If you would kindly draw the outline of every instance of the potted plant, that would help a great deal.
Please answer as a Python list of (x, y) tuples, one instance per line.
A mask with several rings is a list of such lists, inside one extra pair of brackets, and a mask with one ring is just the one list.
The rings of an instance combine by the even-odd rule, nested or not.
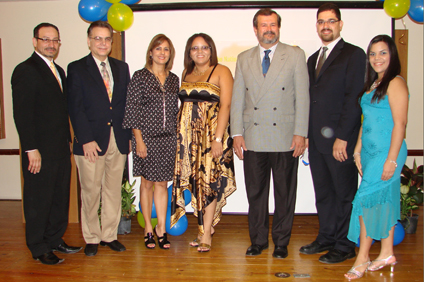
[(412, 234), (416, 231), (418, 220), (418, 214), (413, 214), (413, 210), (418, 209), (418, 205), (423, 204), (423, 166), (421, 165), (417, 167), (415, 159), (411, 170), (407, 165), (404, 165), (401, 174), (401, 199), (400, 197), (401, 205), (401, 222), (405, 229), (406, 233)]
[(133, 204), (135, 199), (133, 186), (134, 187), (136, 181), (134, 179), (134, 182), (130, 185), (127, 179), (122, 185), (121, 190), (121, 198), (122, 202), (121, 215), (121, 219), (118, 228), (118, 234), (127, 234), (131, 232), (131, 217), (135, 215), (136, 213), (135, 204)]

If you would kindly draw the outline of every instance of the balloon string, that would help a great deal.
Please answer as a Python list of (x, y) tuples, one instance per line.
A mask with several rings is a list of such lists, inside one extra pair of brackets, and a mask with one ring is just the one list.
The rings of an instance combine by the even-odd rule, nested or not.
[[(405, 33), (403, 33), (400, 37), (398, 41), (399, 41), (400, 44), (405, 45), (407, 44), (403, 41), (404, 36), (405, 38)], [(402, 23), (404, 27), (404, 30), (406, 30), (406, 25), (404, 20), (402, 17), (401, 21), (402, 19)]]

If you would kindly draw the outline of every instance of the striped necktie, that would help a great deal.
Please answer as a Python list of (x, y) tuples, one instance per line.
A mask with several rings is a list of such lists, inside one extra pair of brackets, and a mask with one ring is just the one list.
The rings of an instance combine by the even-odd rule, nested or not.
[(328, 47), (323, 47), (322, 50), (323, 48), (321, 55), (320, 55), (318, 63), (316, 69), (316, 76), (317, 78), (323, 65), (327, 57), (326, 54), (327, 49), (328, 51)]

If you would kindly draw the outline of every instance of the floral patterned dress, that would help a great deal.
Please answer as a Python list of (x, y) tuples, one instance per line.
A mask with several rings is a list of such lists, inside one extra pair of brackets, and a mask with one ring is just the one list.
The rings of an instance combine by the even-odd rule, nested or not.
[(213, 70), (206, 82), (182, 82), (179, 95), (182, 104), (178, 115), (177, 136), (177, 152), (175, 164), (171, 210), (171, 227), (185, 214), (185, 203), (183, 195), (184, 190), (188, 189), (192, 195), (191, 204), (194, 210), (194, 214), (198, 219), (199, 233), (204, 235), (203, 222), (203, 214), (206, 207), (217, 198), (217, 204), (213, 220), (213, 227), (220, 221), (222, 210), (226, 203), (226, 198), (232, 194), (236, 189), (234, 173), (233, 153), (232, 146), (233, 141), (229, 133), (229, 123), (222, 138), (223, 148), (223, 154), (218, 158), (212, 158), (211, 146), (217, 126), (218, 115), (220, 104), (220, 87), (208, 82)]

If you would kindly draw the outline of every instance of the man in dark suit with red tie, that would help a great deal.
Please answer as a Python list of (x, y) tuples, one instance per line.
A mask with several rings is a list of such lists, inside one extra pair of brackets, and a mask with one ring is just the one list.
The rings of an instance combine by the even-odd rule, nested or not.
[[(68, 67), (68, 109), (75, 135), (74, 142), (74, 154), (79, 173), (81, 188), (81, 219), (83, 236), (86, 243), (85, 254), (89, 256), (96, 256), (99, 242), (102, 246), (108, 246), (115, 251), (125, 251), (125, 247), (117, 240), (117, 230), (121, 215), (121, 185), (124, 167), (129, 149), (131, 130), (121, 128), (124, 116), (127, 89), (130, 79), (128, 64), (108, 56), (112, 47), (112, 28), (107, 22), (97, 21), (89, 25), (87, 41), (91, 54), (77, 61), (70, 63)], [(102, 204), (100, 225), (97, 213), (101, 199)]]
[(340, 36), (343, 25), (339, 8), (334, 3), (327, 3), (318, 8), (316, 25), (318, 34), (322, 42), (322, 48), (309, 57), (307, 62), (310, 82), (310, 108), (308, 138), (309, 142), (309, 158), (316, 199), (316, 205), (320, 226), (318, 235), (315, 241), (300, 248), (300, 252), (306, 254), (315, 254), (328, 250), (328, 254), (320, 256), (319, 261), (323, 263), (338, 263), (355, 256), (355, 245), (347, 239), (348, 231), (353, 199), (357, 190), (358, 182), (358, 174), (353, 159), (353, 152), (357, 139), (361, 122), (361, 110), (356, 99), (364, 84), (366, 55), (362, 49), (344, 41)]
[(21, 156), (24, 181), (23, 201), (26, 224), (26, 241), (34, 259), (38, 260), (45, 264), (51, 265), (60, 263), (64, 260), (59, 258), (52, 252), (73, 253), (78, 252), (82, 248), (68, 246), (62, 239), (67, 227), (68, 219), (70, 179), (71, 166), (70, 157), (70, 142), (71, 142), (65, 92), (66, 88), (66, 78), (63, 69), (53, 61), (57, 55), (60, 44), (59, 29), (50, 23), (42, 23), (34, 28), (33, 43), (35, 50), (31, 57), (17, 66), (14, 71), (11, 79), (13, 100), (14, 119), (19, 136), (22, 150)]

